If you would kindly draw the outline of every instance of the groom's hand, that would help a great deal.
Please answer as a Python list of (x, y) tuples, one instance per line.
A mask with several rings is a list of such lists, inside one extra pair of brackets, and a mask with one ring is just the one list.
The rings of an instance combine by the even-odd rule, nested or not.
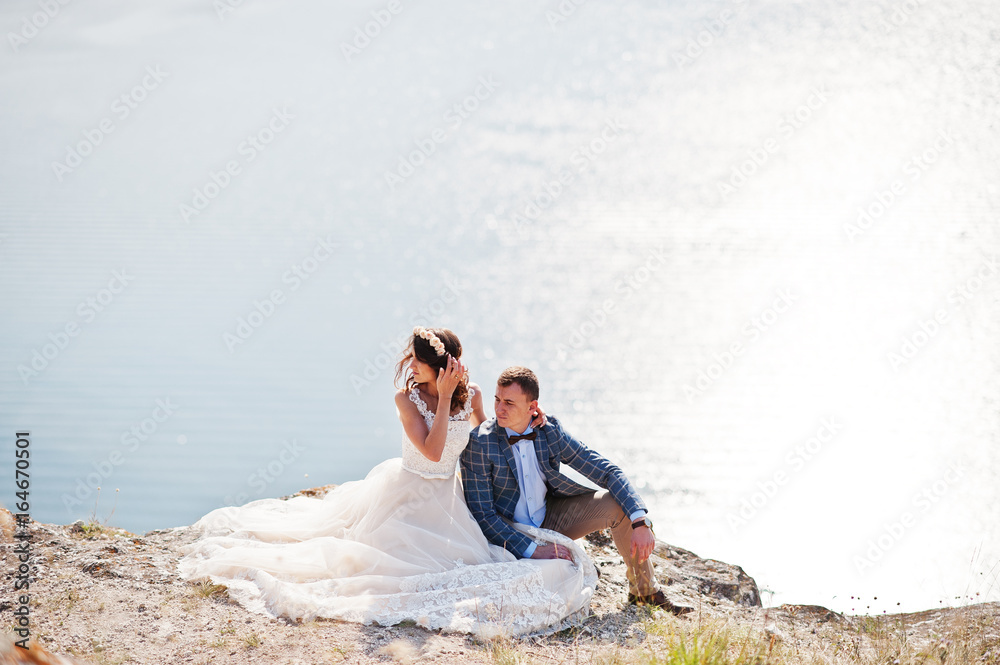
[(648, 559), (652, 553), (655, 546), (655, 538), (651, 530), (647, 526), (643, 526), (633, 529), (631, 540), (631, 555), (635, 561), (640, 563)]
[(546, 544), (537, 547), (531, 556), (532, 559), (563, 559), (572, 561), (572, 557), (568, 548), (555, 544)]

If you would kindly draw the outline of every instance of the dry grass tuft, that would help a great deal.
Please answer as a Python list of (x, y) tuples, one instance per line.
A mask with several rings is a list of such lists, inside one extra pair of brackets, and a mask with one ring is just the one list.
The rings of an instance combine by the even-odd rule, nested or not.
[(216, 584), (207, 578), (203, 578), (194, 582), (194, 593), (201, 598), (224, 599), (228, 599), (228, 588), (224, 585)]

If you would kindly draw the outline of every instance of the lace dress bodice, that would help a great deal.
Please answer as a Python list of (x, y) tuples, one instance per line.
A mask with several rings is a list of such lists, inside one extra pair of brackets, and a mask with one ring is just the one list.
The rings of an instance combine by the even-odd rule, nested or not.
[[(402, 446), (402, 467), (425, 478), (449, 478), (455, 474), (459, 457), (468, 444), (471, 425), (469, 420), (472, 410), (472, 398), (475, 393), (470, 387), (468, 398), (462, 410), (449, 418), (449, 424), (444, 448), (440, 461), (434, 462), (425, 457), (414, 445), (404, 431)], [(409, 398), (417, 407), (424, 419), (429, 430), (433, 425), (435, 414), (431, 412), (420, 396), (418, 389), (414, 387), (409, 394)]]

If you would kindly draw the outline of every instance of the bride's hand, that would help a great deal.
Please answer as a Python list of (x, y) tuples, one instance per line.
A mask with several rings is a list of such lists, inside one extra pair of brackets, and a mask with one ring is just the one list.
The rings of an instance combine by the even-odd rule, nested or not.
[(547, 424), (546, 415), (540, 405), (536, 409), (533, 420), (531, 422), (531, 427), (535, 428), (543, 426)]
[(439, 395), (449, 398), (454, 392), (460, 382), (467, 374), (467, 368), (458, 360), (449, 354), (446, 368), (439, 369), (436, 381), (436, 385)]

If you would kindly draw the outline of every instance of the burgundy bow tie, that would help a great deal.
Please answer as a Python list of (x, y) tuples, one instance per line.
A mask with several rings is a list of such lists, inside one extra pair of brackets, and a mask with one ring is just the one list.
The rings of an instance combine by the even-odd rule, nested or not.
[(534, 441), (536, 438), (536, 430), (532, 430), (529, 434), (520, 435), (508, 436), (509, 443), (512, 445), (522, 440), (529, 440)]

